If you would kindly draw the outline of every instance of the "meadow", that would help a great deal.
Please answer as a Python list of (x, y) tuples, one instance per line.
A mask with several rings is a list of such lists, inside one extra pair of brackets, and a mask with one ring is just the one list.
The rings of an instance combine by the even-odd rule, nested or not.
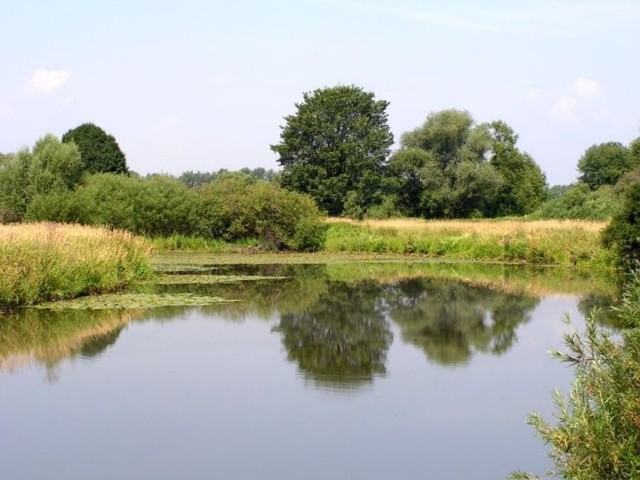
[(611, 261), (610, 254), (601, 246), (600, 233), (608, 223), (602, 222), (567, 220), (541, 220), (537, 221), (515, 220), (466, 220), (430, 221), (415, 219), (366, 220), (362, 221), (333, 218), (327, 220), (329, 226), (324, 248), (328, 252), (359, 252), (409, 254), (416, 254), (451, 260), (488, 262), (523, 263), (542, 265), (606, 266)]
[(0, 277), (0, 307), (36, 304), (43, 301), (70, 298), (85, 294), (116, 290), (150, 274), (151, 270), (149, 255), (150, 249), (146, 241), (127, 232), (103, 228), (48, 223), (0, 225), (0, 263), (2, 270)]

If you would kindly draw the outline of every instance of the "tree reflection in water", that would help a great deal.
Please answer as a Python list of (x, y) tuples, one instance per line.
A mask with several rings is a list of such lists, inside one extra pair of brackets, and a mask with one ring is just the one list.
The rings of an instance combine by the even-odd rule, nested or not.
[(386, 354), (392, 341), (390, 326), (385, 316), (381, 285), (371, 280), (354, 284), (339, 282), (330, 283), (326, 292), (322, 293), (315, 304), (300, 313), (282, 313), (279, 324), (274, 330), (282, 334), (282, 342), (291, 361), (295, 361), (305, 376), (322, 385), (338, 388), (347, 388), (368, 383), (375, 377), (385, 373)]
[(457, 365), (467, 363), (475, 351), (499, 355), (507, 351), (516, 341), (516, 328), (530, 319), (532, 310), (538, 305), (539, 299), (496, 292), (486, 288), (470, 286), (460, 282), (428, 279), (410, 279), (400, 281), (385, 288), (385, 293), (389, 317), (400, 327), (403, 340), (422, 349), (430, 360), (443, 365)]
[(498, 355), (507, 351), (516, 342), (516, 328), (529, 320), (538, 300), (533, 298), (501, 293), (485, 288), (472, 286), (459, 282), (418, 278), (397, 281), (390, 284), (382, 284), (371, 281), (353, 283), (328, 282), (327, 291), (321, 294), (315, 304), (298, 313), (283, 313), (275, 330), (282, 334), (282, 341), (290, 360), (295, 362), (306, 377), (322, 384), (336, 387), (347, 384), (356, 385), (371, 382), (374, 377), (385, 373), (386, 355), (392, 340), (389, 319), (399, 326), (403, 340), (422, 349), (430, 361), (449, 366), (467, 363), (476, 351)]

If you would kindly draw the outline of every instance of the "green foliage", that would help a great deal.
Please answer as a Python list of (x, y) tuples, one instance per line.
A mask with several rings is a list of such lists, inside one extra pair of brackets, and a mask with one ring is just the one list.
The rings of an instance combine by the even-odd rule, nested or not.
[(627, 190), (623, 205), (619, 212), (614, 216), (608, 227), (604, 230), (602, 238), (605, 245), (615, 251), (618, 263), (622, 269), (626, 271), (638, 267), (640, 260), (640, 183), (635, 183)]
[[(587, 149), (581, 158), (578, 163), (578, 169), (581, 174), (579, 179), (588, 185), (590, 189), (595, 190), (604, 185), (614, 185), (627, 172), (633, 169), (640, 164), (640, 156), (632, 155), (628, 148), (617, 142), (609, 142), (596, 145), (594, 145)], [(639, 147), (633, 147), (637, 150)]]
[(388, 173), (391, 185), (398, 198), (397, 203), (402, 214), (430, 218), (469, 218), (519, 215), (533, 211), (546, 197), (546, 182), (544, 174), (530, 156), (519, 151), (516, 146), (518, 136), (506, 123), (499, 121), (476, 125), (468, 111), (445, 110), (430, 114), (422, 126), (403, 135), (400, 150), (394, 153), (390, 159)]
[[(574, 333), (565, 336), (566, 353), (555, 352), (554, 356), (574, 367), (576, 372), (570, 395), (566, 398), (561, 393), (556, 393), (557, 415), (554, 424), (547, 423), (539, 414), (532, 414), (529, 422), (552, 448), (551, 455), (555, 463), (555, 470), (551, 473), (562, 478), (577, 480), (627, 480), (640, 478), (640, 397), (637, 392), (640, 380), (640, 279), (636, 274), (628, 286), (621, 305), (617, 310), (619, 316), (628, 322), (629, 328), (623, 332), (621, 341), (615, 341), (604, 329), (596, 327), (595, 315), (588, 318), (585, 335)], [(511, 478), (535, 478), (519, 472)]]
[(311, 251), (319, 249), (323, 245), (325, 226), (321, 215), (312, 199), (305, 195), (285, 190), (278, 186), (262, 180), (257, 181), (247, 175), (230, 175), (212, 184), (202, 187), (198, 192), (201, 198), (200, 208), (197, 215), (200, 220), (198, 233), (206, 237), (221, 238), (227, 241), (235, 241), (245, 238), (257, 238), (266, 249), (287, 249)]
[[(226, 169), (221, 169), (215, 172), (198, 172), (188, 171), (183, 173), (177, 178), (191, 188), (196, 188), (214, 182), (219, 178), (230, 172)], [(261, 167), (253, 169), (243, 168), (239, 170), (240, 173), (248, 175), (253, 178), (260, 180), (275, 181), (278, 179), (278, 173), (271, 169), (267, 170)]]
[(353, 86), (337, 86), (304, 93), (302, 103), (296, 105), (296, 114), (285, 117), (285, 124), (281, 129), (281, 142), (270, 148), (279, 155), (279, 163), (283, 168), (281, 184), (287, 188), (311, 195), (321, 209), (332, 215), (339, 215), (344, 212), (346, 199), (351, 195), (351, 208), (357, 207), (366, 210), (369, 206), (380, 202), (383, 191), (383, 180), (387, 157), (393, 138), (388, 126), (386, 109), (389, 102), (376, 100), (374, 94)]
[(74, 189), (82, 177), (82, 165), (78, 148), (74, 145), (61, 143), (54, 135), (46, 135), (37, 141), (33, 149), (23, 149), (14, 156), (8, 158), (0, 170), (0, 223), (20, 221), (25, 217), (32, 201), (40, 196), (57, 194)]
[(128, 173), (125, 156), (114, 137), (108, 134), (101, 128), (91, 123), (85, 123), (65, 133), (62, 138), (63, 143), (75, 143), (79, 148), (84, 168), (84, 170), (93, 173)]
[(570, 219), (593, 220), (607, 220), (615, 214), (619, 207), (619, 196), (613, 187), (606, 185), (594, 191), (589, 188), (585, 183), (580, 182), (570, 186), (560, 195), (555, 197), (544, 203), (535, 211), (528, 216), (528, 218), (535, 219)]
[(465, 144), (470, 134), (474, 120), (469, 112), (450, 109), (429, 114), (421, 127), (402, 135), (401, 140), (402, 146), (406, 148), (417, 148), (433, 153), (443, 170), (451, 164), (459, 160), (458, 153)]

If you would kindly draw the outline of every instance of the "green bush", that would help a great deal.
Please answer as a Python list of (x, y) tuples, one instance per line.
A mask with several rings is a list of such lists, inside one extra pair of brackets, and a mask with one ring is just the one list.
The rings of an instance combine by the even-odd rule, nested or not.
[(637, 267), (640, 261), (640, 183), (635, 183), (628, 188), (623, 205), (619, 212), (613, 218), (610, 224), (603, 232), (602, 238), (605, 246), (614, 250), (621, 268), (626, 271)]
[(274, 250), (290, 249), (295, 250), (319, 250), (324, 242), (324, 220), (314, 202), (309, 196), (285, 190), (267, 181), (257, 180), (245, 175), (231, 174), (199, 189), (200, 203), (198, 217), (200, 221), (198, 233), (203, 236), (233, 241), (245, 238), (257, 238), (264, 248)]
[[(554, 356), (574, 366), (576, 376), (569, 397), (556, 393), (557, 415), (556, 423), (551, 424), (535, 413), (530, 416), (529, 422), (552, 448), (551, 454), (556, 468), (550, 473), (561, 478), (577, 480), (624, 480), (640, 478), (640, 395), (637, 388), (640, 383), (640, 277), (635, 273), (628, 285), (621, 304), (616, 310), (617, 317), (630, 327), (622, 333), (621, 341), (614, 340), (606, 330), (597, 326), (595, 313), (588, 319), (585, 335), (575, 333), (565, 336), (566, 353), (555, 352)], [(538, 478), (519, 472), (511, 476), (514, 480)]]
[(564, 193), (544, 203), (534, 212), (527, 217), (531, 219), (571, 219), (594, 220), (606, 220), (612, 217), (616, 213), (619, 202), (619, 196), (614, 187), (608, 185), (600, 187), (598, 190), (592, 191), (585, 183), (577, 183), (568, 188)]

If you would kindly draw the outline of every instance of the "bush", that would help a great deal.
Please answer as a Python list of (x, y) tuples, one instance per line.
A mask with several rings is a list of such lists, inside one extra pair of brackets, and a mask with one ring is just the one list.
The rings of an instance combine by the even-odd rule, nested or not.
[(619, 204), (618, 195), (614, 187), (608, 185), (600, 187), (597, 191), (591, 191), (587, 185), (583, 183), (578, 183), (571, 186), (562, 194), (546, 202), (537, 210), (527, 217), (531, 219), (569, 219), (592, 220), (606, 220), (612, 217), (616, 212)]
[(602, 238), (605, 246), (613, 249), (617, 257), (619, 266), (625, 271), (636, 268), (640, 261), (640, 183), (635, 183), (628, 188), (623, 205), (618, 214), (615, 215), (607, 228), (603, 231)]
[(324, 240), (324, 221), (314, 201), (308, 196), (287, 190), (266, 181), (258, 181), (246, 175), (232, 174), (223, 177), (215, 183), (204, 186), (198, 190), (200, 201), (198, 216), (200, 222), (198, 233), (206, 237), (221, 238), (230, 242), (252, 237), (258, 239), (264, 248), (275, 250), (287, 249), (298, 250), (316, 250), (322, 247)]

